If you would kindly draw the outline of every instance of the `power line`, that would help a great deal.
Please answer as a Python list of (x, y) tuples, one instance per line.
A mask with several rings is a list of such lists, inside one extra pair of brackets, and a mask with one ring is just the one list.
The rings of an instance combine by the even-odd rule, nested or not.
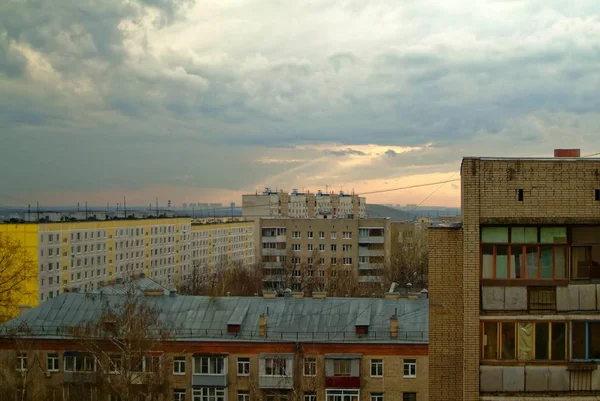
[(366, 192), (359, 194), (360, 195), (368, 195), (382, 193), (408, 189), (423, 187), (435, 185), (444, 184), (449, 182), (460, 181), (460, 179), (453, 179), (455, 180), (450, 180), (430, 183), (424, 184), (420, 184), (403, 187), (394, 188), (390, 189), (386, 189), (374, 191)]

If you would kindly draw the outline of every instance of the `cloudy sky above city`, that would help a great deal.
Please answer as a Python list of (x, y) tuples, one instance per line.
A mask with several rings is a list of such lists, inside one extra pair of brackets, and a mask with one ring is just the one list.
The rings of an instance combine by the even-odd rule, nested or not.
[[(555, 147), (581, 147), (583, 155), (600, 152), (600, 3), (596, 0), (567, 2), (555, 0), (440, 1), (436, 0), (306, 0), (302, 1), (262, 0), (89, 0), (71, 1), (9, 0), (0, 2), (0, 205), (40, 203), (50, 205), (88, 201), (92, 204), (117, 203), (125, 194), (130, 204), (149, 204), (156, 196), (176, 202), (240, 202), (242, 193), (271, 188), (367, 192), (458, 178), (461, 156), (550, 156)], [(368, 202), (457, 206), (460, 202), (457, 181), (442, 185), (368, 195)]]

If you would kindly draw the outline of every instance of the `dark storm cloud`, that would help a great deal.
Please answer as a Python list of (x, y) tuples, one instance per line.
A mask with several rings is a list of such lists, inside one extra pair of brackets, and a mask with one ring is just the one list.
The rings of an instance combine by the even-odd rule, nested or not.
[[(67, 175), (65, 189), (88, 185), (80, 178), (105, 174), (104, 186), (114, 180), (122, 184), (148, 185), (155, 180), (165, 185), (187, 176), (198, 188), (220, 185), (238, 189), (297, 167), (297, 163), (254, 163), (281, 150), (290, 151), (289, 160), (306, 160), (308, 171), (312, 159), (332, 155), (320, 163), (343, 163), (351, 155), (366, 160), (374, 156), (356, 148), (360, 145), (382, 145), (377, 161), (342, 173), (348, 180), (386, 178), (411, 168), (433, 171), (447, 168), (463, 154), (531, 152), (537, 140), (556, 145), (570, 135), (590, 141), (589, 147), (600, 146), (598, 136), (585, 136), (600, 124), (600, 52), (600, 23), (596, 17), (600, 7), (594, 0), (568, 4), (557, 1), (489, 2), (464, 10), (458, 1), (438, 2), (349, 1), (339, 4), (319, 0), (301, 4), (260, 0), (232, 2), (150, 0), (62, 1), (11, 0), (0, 3), (0, 134), (6, 143), (27, 149), (30, 158), (52, 166), (41, 177), (28, 170), (30, 180), (6, 179), (7, 191), (19, 191), (24, 185), (43, 186)], [(19, 162), (16, 153), (2, 145), (0, 159), (9, 166)], [(294, 145), (320, 145), (318, 149), (303, 151), (302, 158), (294, 156)], [(400, 153), (394, 147), (421, 147), (420, 151)], [(61, 159), (59, 150), (68, 148), (73, 154)], [(134, 143), (148, 146), (143, 152), (134, 150)], [(199, 173), (218, 167), (218, 174)], [(55, 164), (64, 158), (65, 168)]]

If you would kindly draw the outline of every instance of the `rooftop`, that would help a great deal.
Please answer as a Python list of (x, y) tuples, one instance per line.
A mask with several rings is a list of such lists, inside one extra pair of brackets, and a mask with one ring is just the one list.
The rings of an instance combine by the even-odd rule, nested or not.
[[(173, 295), (160, 296), (145, 296), (148, 305), (160, 310), (160, 319), (175, 328), (175, 336), (178, 341), (227, 341), (338, 342), (427, 344), (428, 340), (428, 300), (425, 296), (417, 299), (351, 298), (327, 298), (323, 299), (282, 297), (268, 299), (261, 297), (216, 297)], [(116, 309), (127, 299), (124, 295), (65, 293), (23, 313), (18, 317), (0, 326), (0, 332), (9, 333), (20, 327), (27, 327), (27, 337), (52, 339), (71, 337), (72, 329), (87, 322), (93, 322), (99, 319), (107, 303)], [(267, 315), (267, 337), (259, 336), (259, 318), (261, 314)], [(390, 318), (395, 315), (399, 322), (398, 337), (390, 338)], [(368, 325), (368, 335), (357, 335), (356, 325)], [(239, 325), (239, 333), (229, 333), (227, 325)]]

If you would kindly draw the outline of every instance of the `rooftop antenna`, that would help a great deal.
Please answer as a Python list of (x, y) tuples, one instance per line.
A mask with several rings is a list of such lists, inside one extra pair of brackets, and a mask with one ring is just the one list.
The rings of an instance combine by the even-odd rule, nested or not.
[(156, 208), (156, 216), (158, 219), (158, 198), (157, 196), (155, 200), (156, 204), (155, 202)]
[(124, 218), (127, 218), (126, 200), (126, 199), (125, 195), (124, 197), (123, 195), (123, 202), (124, 214)]
[(87, 221), (88, 215), (88, 204), (86, 200), (85, 205), (85, 218)]
[(37, 201), (37, 220), (39, 223), (39, 212), (40, 214), (39, 207), (39, 201)]

